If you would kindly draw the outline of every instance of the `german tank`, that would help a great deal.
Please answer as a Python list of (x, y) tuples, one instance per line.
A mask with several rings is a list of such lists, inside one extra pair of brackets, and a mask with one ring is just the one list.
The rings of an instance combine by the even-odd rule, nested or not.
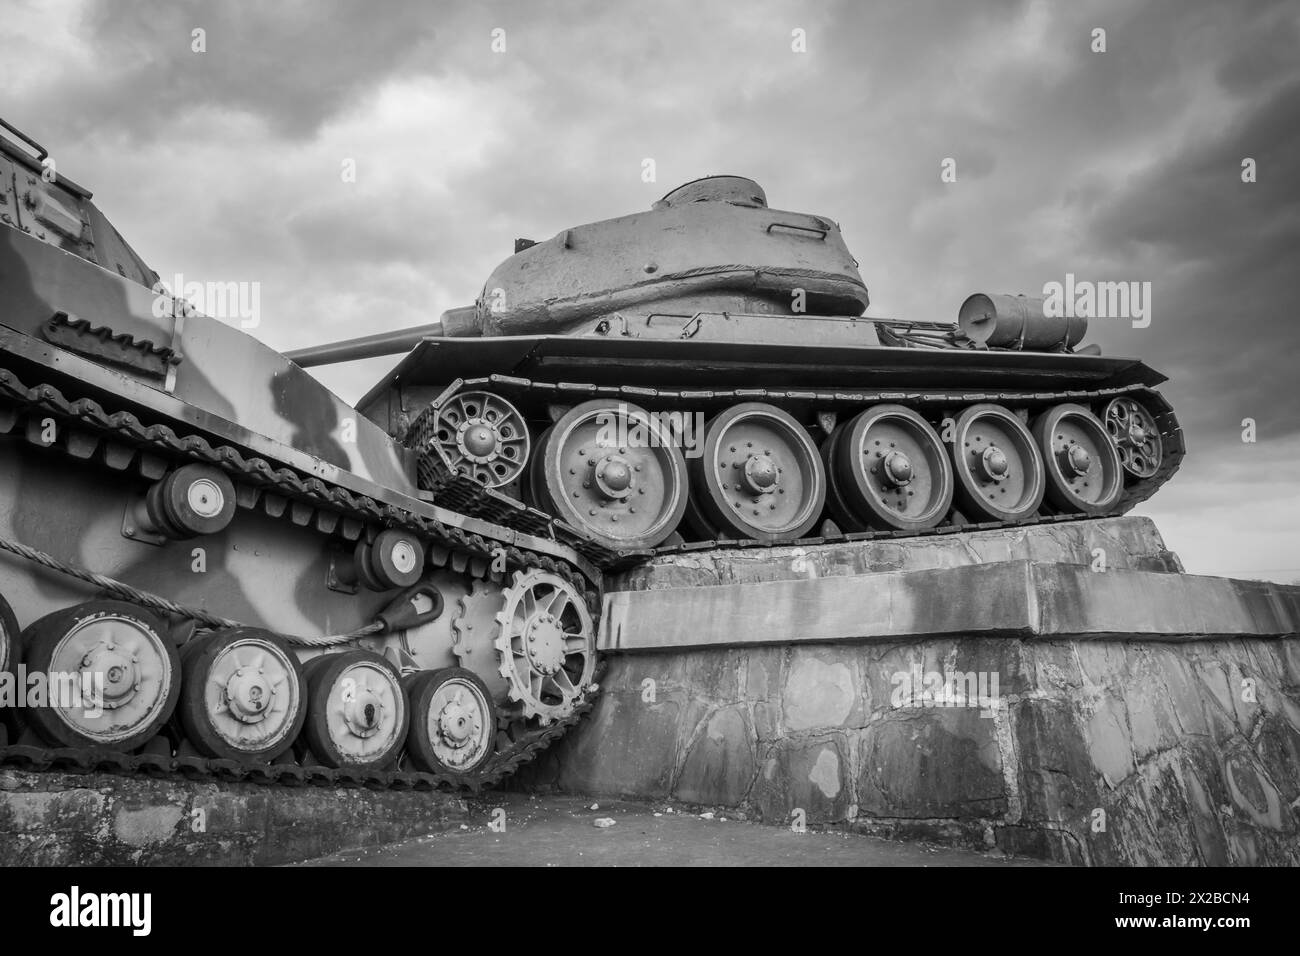
[(491, 273), (475, 305), (446, 312), (437, 324), (289, 353), (302, 366), (409, 351), (357, 407), (373, 422), (419, 456), (420, 487), (465, 513), (538, 534), (548, 530), (602, 567), (618, 567), (666, 550), (712, 546), (763, 546), (887, 535), (902, 536), (1120, 514), (1151, 495), (1177, 469), (1185, 448), (1171, 406), (1153, 389), (1165, 378), (1135, 359), (1107, 357), (1082, 343), (1086, 320), (1051, 316), (1039, 298), (976, 294), (964, 301), (953, 324), (864, 317), (868, 292), (836, 223), (827, 217), (771, 209), (757, 182), (733, 175), (693, 181), (667, 194), (650, 211), (571, 228), (542, 243), (517, 239), (515, 253)]
[(0, 713), (0, 762), (23, 767), (205, 775), (267, 783), (333, 782), (381, 787), (484, 786), (502, 778), (579, 720), (594, 694), (600, 571), (548, 526), (519, 528), (449, 507), (419, 484), (420, 456), (322, 386), (299, 366), (245, 333), (174, 298), (92, 203), (90, 192), (56, 172), (39, 145), (7, 124), (0, 145)]

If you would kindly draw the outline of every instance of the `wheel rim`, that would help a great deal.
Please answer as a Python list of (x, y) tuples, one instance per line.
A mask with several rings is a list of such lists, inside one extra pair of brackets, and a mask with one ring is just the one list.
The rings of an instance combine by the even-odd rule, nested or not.
[(1140, 478), (1154, 477), (1163, 460), (1163, 445), (1159, 430), (1151, 416), (1143, 406), (1133, 399), (1120, 397), (1113, 399), (1106, 406), (1104, 416), (1105, 429), (1116, 447), (1123, 467), (1129, 473)]
[(658, 420), (639, 407), (622, 402), (596, 400), (578, 406), (568, 412), (548, 432), (534, 470), (534, 490), (545, 494), (549, 510), (583, 530), (596, 540), (616, 549), (651, 548), (666, 539), (680, 523), (687, 500), (686, 465), (673, 437), (662, 430)]
[(454, 395), (438, 413), (432, 440), (440, 450), (449, 468), (456, 473), (470, 476), (490, 487), (508, 484), (520, 475), (528, 459), (530, 439), (526, 423), (516, 407), (501, 396), (486, 391), (472, 391)]
[(221, 490), (216, 483), (208, 479), (199, 479), (189, 485), (186, 491), (187, 499), (192, 510), (203, 518), (210, 518), (217, 516), (224, 509), (225, 497)]
[(819, 515), (826, 498), (826, 481), (821, 459), (809, 434), (792, 416), (777, 407), (761, 403), (748, 403), (732, 407), (713, 419), (706, 428), (703, 456), (692, 464), (696, 475), (695, 489), (703, 515), (721, 531), (766, 542), (794, 540), (809, 531)]
[(204, 709), (211, 727), (224, 742), (241, 751), (258, 752), (274, 746), (293, 732), (298, 711), (302, 704), (297, 674), (285, 651), (273, 642), (262, 638), (238, 638), (229, 641), (210, 663), (204, 684)]
[(567, 716), (591, 681), (595, 663), (594, 624), (580, 594), (562, 578), (544, 571), (516, 572), (513, 585), (505, 591), (505, 605), (497, 616), (498, 632), (495, 642), (502, 676), (509, 682), (508, 698), (520, 705), (525, 717), (539, 717), (544, 723)]
[(1103, 513), (1113, 507), (1122, 493), (1122, 471), (1120, 455), (1102, 422), (1085, 407), (1077, 405), (1061, 405), (1049, 410), (1036, 420), (1033, 431), (1045, 463), (1048, 482), (1047, 495), (1056, 506), (1066, 511), (1076, 510), (1091, 514)]
[(405, 704), (399, 683), (390, 671), (380, 663), (360, 662), (344, 667), (332, 682), (326, 702), (326, 723), (330, 741), (344, 759), (350, 762), (364, 763), (386, 757), (399, 741)]
[(1017, 520), (1032, 515), (1041, 503), (1045, 489), (1043, 463), (1031, 434), (1017, 416), (1001, 406), (985, 404), (968, 407), (962, 412), (955, 423), (952, 446), (953, 470), (965, 505), (978, 514), (996, 520)]
[(427, 735), (435, 755), (444, 766), (457, 770), (473, 769), (490, 754), (495, 728), (491, 726), (491, 707), (481, 689), (471, 681), (456, 677), (451, 677), (443, 681), (431, 695), (425, 717)]
[(861, 412), (843, 430), (838, 429), (832, 452), (833, 468), (829, 478), (845, 508), (869, 527), (903, 530), (917, 530), (936, 526), (949, 511), (953, 495), (953, 472), (940, 438), (926, 420), (916, 412), (901, 405), (879, 405)]
[(49, 704), (61, 721), (77, 733), (100, 743), (111, 744), (133, 737), (157, 719), (167, 705), (175, 674), (159, 634), (128, 617), (110, 613), (79, 620), (58, 640), (51, 655), (48, 670), (49, 675), (74, 675), (80, 694), (75, 701), (54, 692), (52, 680)]

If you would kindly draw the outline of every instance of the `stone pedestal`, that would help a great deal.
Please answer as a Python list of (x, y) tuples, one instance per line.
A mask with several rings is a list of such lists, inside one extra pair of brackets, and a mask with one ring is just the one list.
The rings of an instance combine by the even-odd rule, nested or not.
[(797, 818), (889, 835), (951, 841), (1083, 864), (1300, 864), (1300, 589), (1184, 574), (1149, 520), (1125, 518), (887, 542), (796, 549), (720, 551), (660, 559), (613, 582), (600, 638), (610, 660), (594, 715), (523, 777), (527, 785), (744, 809), (775, 825)]

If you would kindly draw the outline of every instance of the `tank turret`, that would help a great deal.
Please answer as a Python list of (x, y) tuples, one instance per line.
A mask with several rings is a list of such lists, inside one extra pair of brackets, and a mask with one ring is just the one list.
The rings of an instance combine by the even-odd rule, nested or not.
[(512, 335), (562, 332), (578, 335), (616, 317), (638, 326), (657, 316), (690, 317), (702, 311), (791, 316), (801, 314), (859, 316), (869, 304), (867, 289), (835, 223), (827, 217), (769, 209), (761, 186), (751, 180), (729, 175), (696, 180), (670, 192), (649, 211), (572, 228), (514, 254), (491, 273), (475, 306), (479, 327), (484, 335)]

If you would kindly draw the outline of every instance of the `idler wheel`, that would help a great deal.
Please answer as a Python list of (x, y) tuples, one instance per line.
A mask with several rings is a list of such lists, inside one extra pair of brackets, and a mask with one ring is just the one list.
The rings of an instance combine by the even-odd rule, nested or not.
[(95, 600), (49, 614), (30, 625), (23, 634), (25, 662), (29, 673), (44, 672), (48, 678), (48, 705), (27, 708), (24, 713), (31, 725), (51, 744), (73, 747), (95, 745), (130, 752), (152, 738), (171, 716), (181, 690), (180, 657), (161, 618), (124, 601)]
[(807, 430), (787, 412), (767, 403), (744, 403), (725, 410), (706, 425), (702, 456), (690, 462), (693, 497), (704, 525), (703, 534), (711, 527), (728, 536), (774, 543), (794, 540), (806, 534), (818, 520), (827, 496), (825, 472), (817, 448)]
[(681, 520), (689, 493), (686, 466), (676, 437), (660, 426), (660, 420), (634, 404), (611, 400), (595, 400), (578, 405), (561, 417), (542, 437), (529, 470), (528, 487), (534, 505), (580, 529), (588, 537), (614, 550), (634, 550), (654, 547), (671, 535)]
[(398, 671), (387, 659), (370, 651), (356, 649), (314, 658), (304, 669), (308, 701), (304, 737), (313, 754), (327, 767), (365, 767), (381, 769), (396, 761), (406, 739), (409, 714)]
[(248, 627), (221, 629), (189, 643), (181, 656), (184, 674), (179, 712), (180, 722), (189, 740), (206, 756), (239, 760), (274, 760), (290, 748), (300, 732), (306, 715), (306, 687), (297, 658), (283, 639), (269, 631)]
[(1111, 440), (1104, 424), (1083, 405), (1063, 404), (1052, 407), (1034, 420), (1031, 430), (1045, 463), (1047, 483), (1046, 499), (1063, 513), (1082, 513), (1094, 516), (1112, 512), (1123, 491), (1123, 473), (1119, 451)]
[(482, 768), (494, 752), (497, 724), (497, 709), (485, 682), (473, 672), (461, 667), (448, 667), (411, 675), (403, 679), (411, 718), (406, 741), (407, 753), (417, 768), (430, 773), (470, 774)]
[(234, 485), (225, 473), (207, 465), (191, 464), (177, 469), (153, 485), (146, 496), (146, 508), (151, 521), (166, 537), (187, 538), (220, 532), (230, 524), (237, 506)]
[(956, 498), (964, 512), (976, 520), (1014, 521), (1028, 518), (1038, 510), (1045, 492), (1044, 465), (1033, 436), (1016, 415), (1000, 405), (983, 403), (964, 408), (955, 421), (950, 451), (956, 483)]
[(470, 476), (489, 487), (498, 487), (509, 483), (519, 476), (527, 464), (530, 448), (530, 437), (524, 417), (513, 404), (501, 396), (486, 391), (470, 391), (454, 395), (438, 412), (434, 423), (431, 441), (439, 447), (448, 468), (457, 473)]
[(858, 532), (872, 529), (917, 531), (938, 525), (950, 510), (954, 492), (953, 471), (943, 444), (932, 426), (917, 412), (902, 405), (884, 404), (870, 407), (839, 427), (822, 444), (822, 455), (828, 477), (828, 505), (839, 527), (845, 531)]
[(1106, 431), (1117, 448), (1124, 470), (1135, 477), (1144, 479), (1152, 477), (1158, 472), (1163, 460), (1163, 444), (1159, 429), (1145, 407), (1132, 398), (1118, 397), (1113, 399), (1106, 405), (1103, 416)]

